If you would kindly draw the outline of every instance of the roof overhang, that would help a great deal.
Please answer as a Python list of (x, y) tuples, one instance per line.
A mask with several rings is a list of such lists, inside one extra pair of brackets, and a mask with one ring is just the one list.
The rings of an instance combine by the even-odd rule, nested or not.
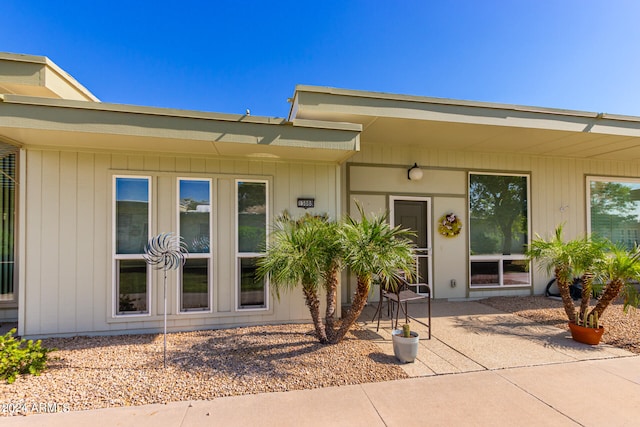
[(296, 87), (289, 119), (309, 119), (339, 122), (357, 123), (362, 125), (361, 142), (366, 143), (393, 145), (410, 145), (420, 147), (497, 153), (514, 152), (533, 155), (615, 160), (640, 160), (640, 117), (625, 116), (566, 110), (432, 98), (301, 85)]
[(298, 119), (292, 122), (279, 118), (222, 114), (55, 99), (6, 94), (0, 96), (0, 138), (19, 144), (26, 148), (63, 148), (116, 151), (128, 151), (198, 155), (340, 162), (353, 155), (359, 148), (360, 124), (325, 123), (321, 121)]
[(46, 57), (28, 55), (5, 53), (0, 52), (0, 93), (12, 94), (84, 101), (100, 101), (93, 94), (67, 73)]

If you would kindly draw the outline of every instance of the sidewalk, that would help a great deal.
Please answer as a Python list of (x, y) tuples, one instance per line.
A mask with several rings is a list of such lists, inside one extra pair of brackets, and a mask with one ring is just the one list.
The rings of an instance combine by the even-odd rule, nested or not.
[[(592, 347), (578, 344), (567, 338), (568, 332), (538, 325), (512, 315), (501, 313), (481, 304), (436, 302), (433, 306), (433, 340), (421, 340), (419, 360), (412, 364), (402, 365), (412, 378), (396, 381), (341, 387), (220, 398), (210, 401), (187, 402), (42, 415), (43, 414), (2, 418), (2, 426), (130, 426), (142, 427), (223, 425), (228, 426), (335, 426), (449, 426), (453, 425), (502, 426), (604, 426), (640, 425), (640, 357), (609, 346)], [(390, 351), (389, 320), (377, 334), (369, 321), (373, 313), (365, 312), (362, 318), (367, 338), (375, 340), (385, 352)], [(410, 309), (417, 313), (425, 308), (417, 304)]]

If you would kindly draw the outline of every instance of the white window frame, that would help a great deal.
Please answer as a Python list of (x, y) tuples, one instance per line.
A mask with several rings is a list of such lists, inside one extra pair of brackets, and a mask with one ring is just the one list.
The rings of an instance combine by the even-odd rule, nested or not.
[[(526, 177), (527, 193), (527, 244), (531, 243), (531, 190), (530, 186), (531, 180), (530, 174), (526, 173), (504, 173), (494, 172), (468, 171), (468, 177), (467, 184), (468, 224), (469, 229), (468, 238), (469, 262), (468, 281), (470, 289), (495, 288), (529, 288), (533, 286), (530, 268), (527, 269), (528, 277), (528, 284), (504, 284), (504, 261), (513, 260), (527, 260), (526, 254), (512, 254), (508, 255), (502, 254), (488, 254), (470, 255), (472, 234), (471, 229), (471, 211), (470, 200), (471, 196), (470, 187), (472, 175), (486, 175), (501, 176)], [(498, 262), (498, 283), (492, 284), (472, 284), (471, 280), (472, 276), (471, 271), (471, 266), (474, 261), (479, 262)]]
[(116, 318), (151, 317), (152, 310), (151, 303), (152, 299), (151, 272), (148, 264), (145, 261), (146, 271), (147, 311), (142, 313), (135, 312), (127, 313), (118, 313), (119, 301), (119, 287), (118, 283), (119, 279), (118, 260), (144, 260), (143, 254), (117, 254), (117, 219), (116, 208), (117, 204), (116, 195), (116, 184), (118, 179), (146, 179), (148, 191), (148, 226), (147, 235), (149, 238), (152, 234), (152, 214), (154, 201), (152, 192), (153, 186), (153, 177), (148, 175), (130, 175), (116, 174), (112, 176), (112, 279), (112, 290), (113, 294), (112, 303), (112, 317)]
[(265, 184), (265, 239), (268, 243), (269, 235), (270, 211), (270, 201), (269, 180), (263, 179), (246, 179), (238, 178), (234, 180), (234, 223), (235, 245), (235, 311), (242, 312), (261, 311), (265, 311), (269, 310), (270, 304), (269, 280), (266, 276), (264, 280), (265, 307), (240, 307), (240, 259), (245, 258), (256, 258), (263, 257), (266, 253), (254, 252), (239, 252), (239, 226), (238, 219), (239, 215), (238, 196), (238, 186), (239, 182), (248, 183), (252, 182)]
[(176, 177), (176, 224), (177, 234), (181, 237), (180, 206), (180, 185), (181, 181), (205, 181), (209, 183), (209, 199), (210, 203), (209, 220), (209, 253), (188, 253), (185, 257), (187, 261), (190, 259), (207, 259), (208, 275), (207, 283), (208, 287), (208, 308), (204, 309), (198, 309), (182, 310), (182, 304), (183, 267), (181, 266), (178, 272), (176, 301), (177, 303), (176, 312), (180, 314), (200, 314), (213, 312), (213, 282), (214, 278), (213, 253), (213, 247), (214, 241), (213, 237), (214, 213), (214, 207), (213, 190), (214, 180), (210, 178), (198, 177), (180, 177)]

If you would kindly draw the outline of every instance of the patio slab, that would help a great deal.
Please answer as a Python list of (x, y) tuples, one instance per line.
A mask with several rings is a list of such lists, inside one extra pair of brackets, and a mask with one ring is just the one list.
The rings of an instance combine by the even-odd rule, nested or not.
[[(633, 353), (605, 344), (591, 346), (578, 343), (572, 340), (569, 332), (552, 326), (541, 325), (533, 321), (500, 311), (480, 303), (471, 301), (455, 302), (434, 300), (432, 304), (432, 340), (427, 340), (427, 328), (419, 323), (411, 321), (412, 329), (420, 333), (420, 345), (416, 362), (400, 365), (410, 377), (414, 377), (534, 366), (618, 357), (634, 356)], [(391, 321), (383, 316), (379, 331), (375, 331), (378, 323), (371, 320), (378, 303), (372, 303), (364, 309), (359, 324), (367, 330), (367, 337), (378, 344), (384, 353), (393, 356), (391, 340)], [(426, 302), (409, 304), (409, 314), (419, 320), (426, 323)]]

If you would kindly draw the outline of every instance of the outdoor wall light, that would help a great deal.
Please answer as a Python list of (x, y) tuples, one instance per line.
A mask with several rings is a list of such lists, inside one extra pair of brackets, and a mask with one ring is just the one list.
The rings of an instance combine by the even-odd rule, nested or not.
[(415, 162), (412, 167), (408, 169), (408, 180), (418, 181), (421, 180), (423, 176), (423, 172)]

